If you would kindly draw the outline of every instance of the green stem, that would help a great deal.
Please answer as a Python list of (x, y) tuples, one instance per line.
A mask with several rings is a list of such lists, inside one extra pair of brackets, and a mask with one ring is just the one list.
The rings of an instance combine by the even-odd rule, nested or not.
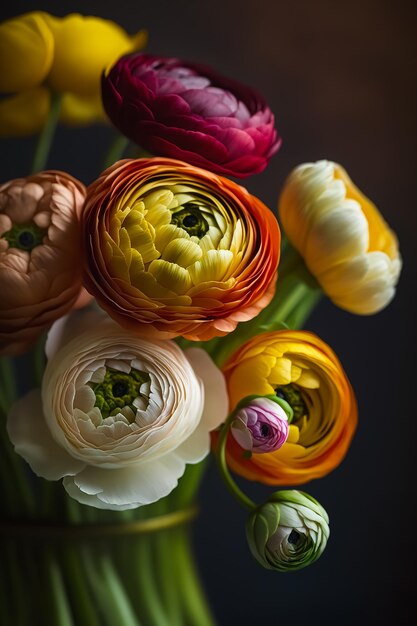
[(235, 412), (234, 410), (228, 417), (221, 429), (216, 452), (216, 458), (219, 471), (221, 476), (230, 492), (242, 505), (250, 510), (254, 509), (257, 505), (241, 490), (233, 479), (228, 468), (226, 458), (226, 444), (229, 428), (234, 418)]
[(122, 158), (129, 144), (129, 139), (123, 135), (117, 134), (110, 146), (103, 163), (103, 170), (109, 167)]
[(134, 568), (134, 573), (136, 577), (138, 593), (141, 594), (141, 598), (146, 619), (146, 623), (153, 624), (160, 626), (170, 626), (169, 621), (161, 605), (161, 599), (158, 592), (158, 586), (156, 576), (159, 576), (159, 569), (156, 573), (152, 556), (152, 548), (149, 535), (138, 538), (136, 545), (136, 553), (131, 557), (135, 559)]
[(214, 622), (205, 596), (200, 582), (198, 573), (193, 556), (191, 553), (189, 536), (187, 528), (179, 528), (174, 531), (175, 534), (172, 540), (175, 551), (175, 555), (174, 562), (178, 581), (181, 581), (180, 599), (182, 603), (186, 619), (186, 623), (193, 626), (214, 626)]
[(50, 592), (49, 605), (47, 616), (50, 620), (51, 626), (74, 626), (63, 577), (55, 555), (50, 547), (44, 547), (44, 552), (47, 588)]
[(32, 163), (31, 172), (36, 173), (45, 169), (47, 165), (47, 161), (53, 140), (57, 124), (59, 119), (62, 100), (62, 94), (52, 93), (51, 96), (51, 102), (48, 116), (39, 137)]
[(236, 330), (225, 337), (215, 340), (212, 346), (208, 345), (208, 350), (217, 365), (221, 366), (232, 353), (254, 336), (262, 332), (268, 332), (286, 328), (297, 328), (303, 323), (316, 305), (322, 294), (318, 285), (307, 271), (301, 258), (294, 250), (290, 249), (282, 269), (280, 269), (276, 292), (270, 304), (264, 309), (252, 320), (239, 324)]

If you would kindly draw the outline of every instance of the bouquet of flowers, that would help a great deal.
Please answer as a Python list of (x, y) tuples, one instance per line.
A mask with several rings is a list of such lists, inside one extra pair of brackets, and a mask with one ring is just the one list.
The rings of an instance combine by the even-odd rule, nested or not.
[[(207, 456), (214, 455), (222, 481), (245, 510), (248, 548), (262, 567), (284, 573), (311, 565), (323, 552), (329, 537), (329, 519), (323, 506), (299, 487), (334, 470), (346, 455), (358, 422), (355, 394), (335, 353), (320, 337), (301, 328), (323, 294), (350, 313), (370, 316), (392, 300), (402, 264), (396, 238), (372, 202), (355, 186), (341, 165), (327, 160), (299, 165), (289, 174), (280, 194), (277, 215), (236, 181), (263, 171), (281, 145), (272, 110), (256, 91), (203, 65), (144, 53), (147, 35), (143, 30), (132, 37), (111, 21), (74, 14), (62, 18), (34, 11), (0, 24), (0, 133), (4, 138), (39, 134), (32, 170), (0, 186), (1, 507), (4, 580), (0, 601), (3, 623), (87, 626), (207, 626), (213, 623), (196, 571), (189, 534)], [(79, 181), (68, 172), (47, 169), (55, 127), (62, 123), (75, 127), (95, 123), (110, 124), (118, 131), (95, 180)], [(265, 502), (254, 502), (233, 476), (276, 487)], [(31, 582), (21, 602), (22, 580)]]

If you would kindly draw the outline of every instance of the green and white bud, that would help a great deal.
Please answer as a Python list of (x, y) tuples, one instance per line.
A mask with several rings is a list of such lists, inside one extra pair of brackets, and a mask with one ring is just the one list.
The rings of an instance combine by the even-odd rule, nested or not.
[(265, 568), (281, 571), (292, 571), (304, 568), (317, 560), (324, 550), (329, 536), (328, 515), (321, 505), (312, 497), (306, 493), (295, 490), (282, 490), (274, 493), (267, 502), (255, 509), (250, 515), (246, 528), (247, 538), (251, 552), (260, 564)]

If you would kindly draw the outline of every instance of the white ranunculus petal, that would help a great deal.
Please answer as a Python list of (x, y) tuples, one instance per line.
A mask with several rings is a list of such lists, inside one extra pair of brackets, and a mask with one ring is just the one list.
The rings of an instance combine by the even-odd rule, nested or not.
[[(90, 466), (86, 468), (76, 476), (65, 479), (65, 488), (75, 494), (76, 490), (69, 486), (73, 484), (83, 495), (94, 496), (109, 509), (129, 508), (133, 502), (137, 506), (144, 505), (154, 502), (167, 495), (174, 489), (185, 470), (185, 462), (173, 452), (157, 460), (112, 470), (103, 469)], [(97, 506), (93, 502), (91, 506)]]
[(32, 469), (37, 475), (50, 480), (57, 480), (67, 475), (74, 475), (84, 467), (84, 463), (72, 457), (55, 442), (44, 420), (40, 390), (33, 390), (14, 404), (8, 416), (7, 427), (8, 433), (17, 453), (23, 457), (30, 465)]
[(186, 357), (190, 362), (197, 376), (202, 380), (204, 387), (204, 408), (201, 420), (209, 431), (213, 430), (223, 423), (228, 413), (228, 407), (229, 401), (225, 379), (222, 373), (205, 350), (197, 348), (190, 348), (185, 351)]

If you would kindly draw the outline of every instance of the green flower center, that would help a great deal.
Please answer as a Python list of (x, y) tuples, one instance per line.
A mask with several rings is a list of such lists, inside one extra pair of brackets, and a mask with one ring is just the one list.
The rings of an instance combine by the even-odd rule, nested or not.
[(201, 211), (197, 204), (187, 203), (184, 207), (174, 211), (170, 222), (183, 229), (191, 236), (196, 236), (201, 239), (205, 235), (209, 228), (209, 224), (203, 216)]
[(287, 402), (293, 410), (293, 421), (296, 421), (306, 415), (308, 415), (308, 411), (306, 405), (304, 401), (301, 393), (297, 387), (292, 384), (277, 386), (275, 392), (277, 397), (281, 398)]
[(149, 374), (138, 370), (132, 369), (129, 374), (116, 370), (108, 368), (105, 374), (103, 381), (99, 383), (89, 383), (96, 396), (95, 406), (99, 408), (102, 414), (103, 418), (117, 414), (122, 408), (129, 407), (132, 411), (136, 416), (136, 408), (133, 403), (136, 398), (141, 397), (145, 397), (140, 391), (141, 385), (150, 381)]
[(32, 223), (27, 224), (15, 224), (10, 230), (3, 234), (2, 238), (6, 240), (11, 248), (15, 248), (30, 252), (36, 247), (42, 244), (44, 236), (47, 234), (47, 229), (43, 229)]

